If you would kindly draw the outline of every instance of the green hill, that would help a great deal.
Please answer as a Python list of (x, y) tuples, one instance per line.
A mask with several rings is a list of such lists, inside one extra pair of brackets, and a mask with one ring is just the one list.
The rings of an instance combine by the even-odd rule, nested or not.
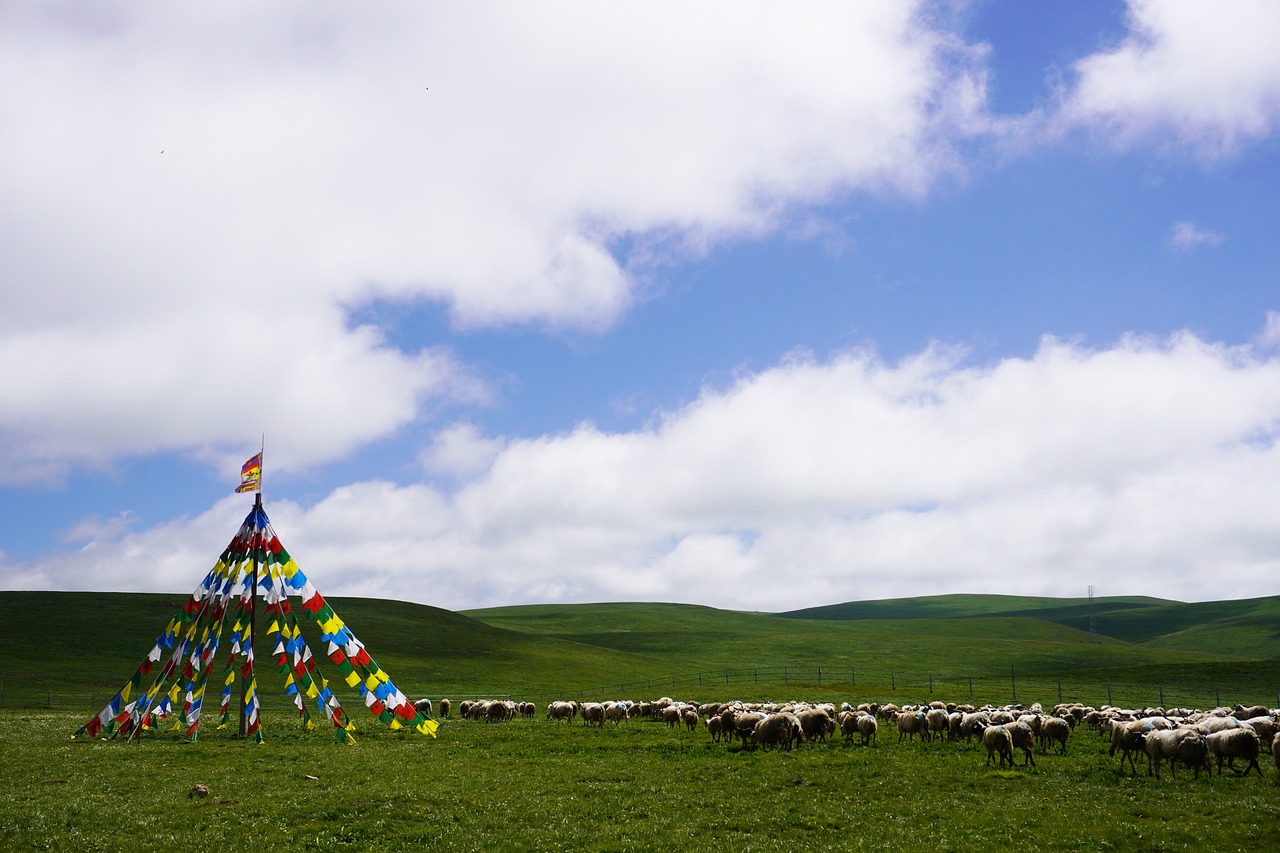
[[(1100, 642), (1090, 642), (1087, 600), (960, 595), (844, 604), (780, 614), (733, 611), (684, 604), (636, 603), (519, 606), (457, 612), (403, 602), (337, 597), (329, 602), (401, 688), (412, 696), (516, 695), (542, 697), (598, 692), (643, 695), (684, 689), (705, 697), (821, 688), (841, 684), (876, 693), (949, 694), (1008, 691), (1031, 681), (1041, 691), (1109, 696), (1113, 685), (1161, 685), (1198, 691), (1196, 703), (1212, 702), (1221, 689), (1258, 692), (1272, 702), (1280, 685), (1280, 598), (1186, 604), (1139, 597), (1095, 600), (1093, 607)], [(101, 593), (0, 592), (0, 702), (10, 705), (65, 701), (89, 704), (114, 692), (136, 667), (186, 596)], [(275, 672), (260, 674), (264, 695), (273, 692)], [(303, 621), (316, 655), (318, 632)]]

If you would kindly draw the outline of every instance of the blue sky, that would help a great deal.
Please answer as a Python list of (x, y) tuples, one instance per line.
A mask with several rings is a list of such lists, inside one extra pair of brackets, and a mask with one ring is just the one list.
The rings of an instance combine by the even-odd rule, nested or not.
[(252, 503), (230, 492), (266, 434), (266, 506), (283, 540), (323, 591), (414, 600), (450, 608), (557, 601), (660, 600), (769, 611), (866, 598), (958, 592), (1080, 596), (1084, 590), (1198, 600), (1280, 594), (1280, 520), (1274, 517), (1280, 470), (1280, 216), (1280, 13), (1268, 2), (911, 2), (859, 3), (650, 5), (603, 10), (594, 4), (382, 4), (355, 12), (337, 4), (283, 3), (268, 15), (249, 4), (161, 12), (132, 3), (46, 4), (2, 12), (0, 206), (0, 588), (190, 591), (212, 563)]

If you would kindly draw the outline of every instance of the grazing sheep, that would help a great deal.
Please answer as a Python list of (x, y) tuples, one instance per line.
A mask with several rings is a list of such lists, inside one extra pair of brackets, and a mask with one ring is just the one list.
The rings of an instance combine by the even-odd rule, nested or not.
[(432, 701), (428, 698), (424, 698), (413, 703), (415, 710), (419, 713), (429, 717), (432, 715), (433, 708)]
[(920, 734), (923, 741), (929, 739), (929, 734), (926, 726), (925, 713), (917, 711), (904, 711), (897, 714), (896, 722), (899, 733), (899, 744), (905, 737), (913, 741), (916, 734)]
[(982, 734), (982, 741), (988, 752), (986, 766), (990, 766), (993, 756), (998, 755), (998, 766), (1008, 763), (1012, 768), (1013, 764), (1012, 750), (1013, 746), (1011, 734), (1004, 725), (984, 727)]
[[(1250, 770), (1257, 769), (1259, 776), (1263, 776), (1257, 759), (1260, 752), (1260, 742), (1256, 733), (1250, 727), (1224, 730), (1210, 734), (1206, 738), (1210, 750), (1218, 764), (1218, 775), (1220, 776), (1224, 760), (1237, 775), (1247, 776)], [(1242, 775), (1234, 766), (1235, 758), (1247, 759), (1249, 763)]]
[(1277, 777), (1276, 784), (1280, 786), (1280, 732), (1277, 732), (1272, 741), (1271, 748), (1273, 759), (1277, 769)]
[(815, 709), (803, 711), (797, 715), (803, 732), (806, 739), (819, 741), (826, 743), (828, 734), (833, 734), (835, 727), (834, 722), (825, 710)]
[(854, 735), (858, 734), (857, 724), (856, 722), (859, 715), (854, 710), (844, 710), (838, 715), (837, 724), (846, 743), (851, 742)]
[(802, 743), (804, 736), (800, 721), (795, 715), (787, 713), (774, 713), (766, 716), (756, 723), (751, 734), (752, 743), (767, 748), (779, 745), (790, 752), (792, 745)]
[(628, 709), (624, 702), (611, 702), (604, 706), (604, 720), (611, 722), (616, 726), (628, 718)]
[(1040, 733), (1042, 742), (1046, 747), (1051, 744), (1057, 744), (1059, 754), (1065, 754), (1068, 740), (1072, 730), (1071, 724), (1065, 719), (1057, 717), (1048, 717), (1041, 722)]
[(188, 793), (188, 798), (190, 799), (194, 797), (207, 798), (210, 794), (210, 789), (205, 784), (197, 783), (192, 787)]
[(442, 698), (439, 703), (439, 710), (442, 717), (447, 718), (450, 716), (451, 706), (451, 701), (447, 698)]
[(937, 737), (949, 732), (950, 721), (948, 712), (943, 708), (932, 707), (925, 713), (925, 720), (926, 730), (930, 739)]
[(860, 735), (862, 736), (862, 746), (869, 746), (871, 742), (876, 740), (878, 725), (875, 716), (864, 713), (857, 717), (856, 721)]
[(681, 710), (678, 706), (672, 705), (668, 705), (661, 708), (661, 718), (669, 728), (674, 728), (679, 726), (681, 722)]
[(1021, 749), (1024, 753), (1024, 767), (1028, 764), (1035, 766), (1033, 754), (1033, 748), (1035, 740), (1035, 733), (1029, 724), (1020, 721), (1016, 721), (1003, 725), (1009, 731), (1014, 749)]
[(734, 718), (733, 731), (742, 741), (744, 745), (751, 739), (756, 724), (767, 716), (764, 712), (754, 711), (743, 711), (735, 714)]
[(1148, 730), (1143, 720), (1133, 720), (1120, 725), (1114, 726), (1112, 730), (1112, 738), (1109, 755), (1114, 756), (1117, 750), (1121, 751), (1120, 767), (1122, 771), (1127, 758), (1133, 773), (1136, 776), (1136, 764), (1132, 754), (1143, 750), (1143, 737)]
[(580, 710), (585, 726), (593, 726), (602, 727), (604, 722), (604, 706), (600, 703), (591, 702), (582, 704)]
[[(1185, 765), (1194, 769), (1194, 778), (1198, 780), (1198, 776), (1201, 769), (1205, 770), (1211, 775), (1210, 751), (1207, 742), (1206, 737), (1193, 729), (1189, 729), (1188, 734), (1179, 741), (1174, 757)], [(1170, 765), (1171, 774), (1175, 772), (1172, 759)]]
[(1266, 716), (1270, 715), (1270, 710), (1264, 705), (1258, 705), (1246, 707), (1238, 704), (1235, 708), (1231, 715), (1236, 718), (1242, 721), (1255, 717)]
[(681, 718), (685, 725), (688, 731), (692, 732), (696, 730), (700, 718), (696, 709), (692, 706), (686, 706), (681, 713)]
[(570, 723), (575, 715), (575, 709), (572, 703), (565, 701), (554, 701), (548, 704), (546, 714), (546, 718), (550, 720), (554, 720), (558, 723), (562, 721)]
[(1242, 726), (1248, 727), (1253, 729), (1263, 744), (1267, 744), (1271, 742), (1278, 729), (1276, 719), (1268, 714), (1247, 719), (1242, 722)]
[(707, 717), (704, 724), (713, 741), (718, 743), (721, 739), (723, 729), (722, 722), (722, 717), (718, 715)]
[(1152, 775), (1153, 769), (1156, 778), (1160, 779), (1160, 766), (1163, 760), (1169, 761), (1171, 774), (1175, 772), (1173, 768), (1178, 746), (1185, 735), (1195, 736), (1199, 734), (1189, 730), (1173, 730), (1155, 730), (1147, 732), (1143, 738), (1143, 748), (1148, 758), (1148, 775)]

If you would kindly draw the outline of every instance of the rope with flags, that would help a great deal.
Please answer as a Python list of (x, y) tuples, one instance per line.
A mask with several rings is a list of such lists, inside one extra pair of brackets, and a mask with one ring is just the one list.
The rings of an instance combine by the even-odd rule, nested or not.
[[(183, 731), (188, 743), (197, 739), (206, 692), (228, 615), (233, 609), (229, 657), (223, 670), (219, 729), (231, 723), (231, 690), (238, 674), (243, 687), (242, 734), (262, 742), (261, 711), (255, 667), (253, 620), (257, 595), (265, 600), (264, 617), (271, 620), (265, 635), (277, 668), (306, 728), (314, 728), (311, 709), (333, 724), (337, 741), (352, 743), (355, 725), (346, 715), (303, 636), (296, 612), (318, 625), (326, 657), (375, 718), (393, 730), (409, 728), (435, 738), (438, 724), (423, 714), (393, 682), (297, 565), (274, 532), (259, 499), (211, 570), (156, 639), (150, 652), (125, 684), (102, 709), (71, 736), (136, 739), (145, 731), (154, 730), (179, 707), (174, 729)], [(253, 489), (261, 482), (260, 453), (244, 464), (239, 492), (244, 490), (253, 463)], [(289, 598), (297, 598), (300, 608), (294, 608)]]

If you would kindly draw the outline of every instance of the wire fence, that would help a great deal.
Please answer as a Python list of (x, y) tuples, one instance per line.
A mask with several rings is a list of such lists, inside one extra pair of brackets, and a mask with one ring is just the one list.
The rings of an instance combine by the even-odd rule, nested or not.
[(581, 689), (566, 698), (582, 699), (650, 697), (680, 693), (690, 701), (710, 701), (705, 697), (732, 698), (735, 691), (757, 694), (773, 690), (781, 701), (792, 697), (792, 693), (814, 694), (902, 702), (942, 701), (980, 705), (1079, 703), (1094, 706), (1152, 707), (1206, 709), (1238, 704), (1280, 707), (1280, 690), (1240, 690), (1229, 685), (1112, 683), (1082, 683), (1042, 677), (1020, 677), (1013, 668), (1006, 676), (974, 676), (871, 669), (850, 666), (784, 665), (716, 670)]
[[(1263, 690), (1204, 683), (1164, 684), (1080, 682), (1036, 676), (1022, 677), (1013, 669), (1002, 675), (958, 675), (856, 667), (804, 664), (732, 668), (675, 675), (552, 692), (545, 689), (517, 692), (444, 691), (439, 688), (419, 695), (452, 696), (455, 702), (462, 699), (514, 699), (545, 702), (557, 699), (654, 699), (665, 696), (686, 701), (708, 702), (768, 696), (777, 701), (820, 696), (841, 701), (891, 701), (899, 704), (938, 701), (983, 705), (1079, 703), (1092, 706), (1147, 707), (1205, 709), (1224, 706), (1261, 705), (1280, 709), (1280, 688)], [(115, 691), (32, 690), (28, 684), (16, 695), (9, 694), (0, 680), (0, 707), (77, 709), (95, 713), (115, 695)], [(264, 712), (292, 709), (293, 698), (262, 684), (258, 694)], [(206, 696), (210, 710), (217, 708), (218, 696)], [(238, 688), (232, 698), (233, 707), (238, 708)]]

